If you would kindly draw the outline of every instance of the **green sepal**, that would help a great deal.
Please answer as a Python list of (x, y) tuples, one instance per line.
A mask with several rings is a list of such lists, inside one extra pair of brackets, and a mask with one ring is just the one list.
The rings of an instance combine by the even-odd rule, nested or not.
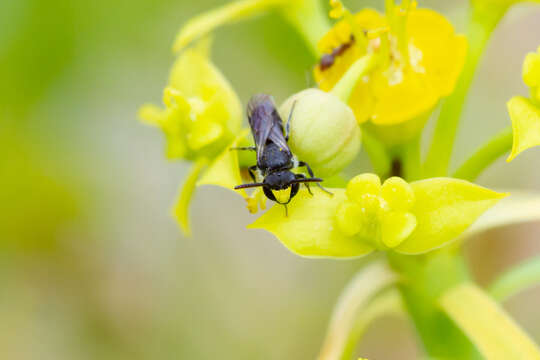
[(410, 236), (400, 245), (393, 250), (405, 254), (420, 254), (438, 248), (454, 240), (474, 222), (481, 214), (508, 194), (499, 193), (463, 180), (448, 178), (432, 178), (411, 183), (416, 199), (414, 206), (410, 211), (416, 216), (417, 226)]

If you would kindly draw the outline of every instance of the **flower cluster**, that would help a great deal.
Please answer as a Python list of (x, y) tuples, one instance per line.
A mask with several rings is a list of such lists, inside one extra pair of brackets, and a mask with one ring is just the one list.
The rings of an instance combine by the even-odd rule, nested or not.
[(215, 66), (210, 62), (210, 39), (198, 43), (196, 47), (187, 50), (180, 55), (172, 67), (169, 82), (164, 91), (163, 101), (165, 105), (164, 109), (151, 104), (145, 105), (140, 109), (139, 114), (142, 120), (146, 123), (160, 128), (165, 135), (167, 147), (166, 154), (169, 159), (183, 159), (196, 162), (192, 172), (181, 191), (175, 211), (175, 215), (184, 231), (189, 234), (189, 223), (188, 206), (198, 178), (207, 164), (229, 146), (240, 130), (242, 118), (242, 107), (236, 94), (227, 80)]
[[(524, 58), (523, 80), (530, 90), (530, 96), (515, 96), (507, 103), (512, 125), (482, 146), (451, 175), (448, 170), (461, 111), (483, 49), (490, 34), (509, 7), (520, 0), (471, 0), (468, 36), (456, 34), (449, 20), (432, 10), (417, 7), (416, 1), (404, 0), (398, 5), (392, 0), (386, 0), (384, 14), (369, 8), (353, 14), (338, 0), (330, 0), (330, 12), (327, 17), (319, 0), (239, 0), (191, 19), (179, 32), (173, 48), (179, 54), (164, 92), (165, 109), (147, 104), (139, 110), (142, 120), (161, 129), (167, 139), (167, 157), (195, 163), (183, 186), (174, 213), (182, 229), (189, 234), (188, 204), (197, 185), (218, 185), (243, 195), (250, 213), (266, 208), (266, 197), (287, 207), (273, 206), (247, 227), (266, 230), (276, 236), (288, 249), (300, 256), (342, 258), (360, 257), (376, 251), (386, 252), (385, 265), (373, 265), (350, 287), (339, 305), (321, 358), (351, 358), (344, 353), (355, 347), (345, 343), (349, 334), (359, 333), (358, 325), (369, 320), (355, 321), (353, 307), (360, 308), (367, 318), (373, 318), (403, 298), (431, 358), (474, 358), (479, 350), (485, 358), (540, 358), (537, 347), (471, 279), (458, 252), (460, 241), (470, 233), (498, 225), (540, 218), (540, 197), (511, 197), (494, 207), (506, 194), (471, 183), (485, 168), (511, 150), (508, 162), (530, 147), (540, 145), (540, 49)], [(266, 126), (249, 124), (254, 137), (266, 142), (254, 144), (246, 127), (242, 127), (242, 107), (231, 85), (210, 60), (209, 35), (220, 26), (272, 11), (282, 15), (300, 34), (318, 60), (313, 63), (317, 88), (305, 89), (275, 104), (270, 96), (264, 108)], [(254, 169), (263, 170), (254, 153), (233, 151), (233, 147), (260, 151), (271, 145), (279, 166), (259, 175)], [(420, 141), (421, 130), (443, 99), (429, 151), (424, 162)], [(374, 174), (347, 168), (363, 149), (372, 161)], [(328, 192), (307, 185), (322, 181)], [(391, 291), (384, 291), (399, 279), (404, 280)], [(487, 321), (495, 322), (494, 327), (476, 325)], [(444, 342), (432, 337), (444, 332)], [(274, 177), (271, 187), (265, 181), (270, 175)], [(247, 187), (257, 187), (249, 194)]]
[[(408, 183), (404, 178), (422, 178), (421, 171), (410, 177), (414, 168), (419, 166), (419, 154), (410, 155), (408, 148), (441, 98), (452, 93), (465, 61), (467, 43), (464, 36), (455, 34), (452, 25), (441, 15), (431, 10), (418, 8), (415, 1), (405, 1), (399, 5), (387, 0), (385, 15), (367, 8), (353, 15), (339, 0), (332, 0), (330, 17), (340, 19), (333, 27), (327, 26), (321, 20), (320, 6), (313, 0), (296, 0), (294, 4), (281, 1), (240, 1), (199, 16), (182, 28), (176, 40), (175, 50), (183, 50), (174, 65), (164, 95), (165, 109), (146, 104), (139, 113), (145, 122), (160, 127), (166, 136), (168, 158), (193, 161), (195, 165), (181, 192), (175, 214), (184, 231), (189, 232), (188, 206), (195, 186), (216, 185), (231, 189), (246, 180), (246, 168), (255, 162), (253, 154), (247, 156), (229, 149), (239, 146), (250, 146), (249, 130), (241, 128), (241, 105), (231, 85), (210, 61), (210, 42), (206, 36), (216, 28), (231, 21), (276, 9), (287, 18), (304, 19), (295, 23), (303, 35), (319, 33), (321, 37), (305, 36), (315, 43), (320, 61), (313, 72), (319, 89), (307, 89), (289, 97), (277, 108), (283, 121), (292, 116), (289, 145), (296, 159), (310, 163), (316, 175), (324, 178), (334, 196), (316, 192), (313, 196), (303, 189), (289, 205), (288, 217), (280, 208), (273, 207), (250, 226), (271, 231), (293, 252), (307, 256), (355, 257), (379, 250), (410, 254), (426, 252), (455, 240), (470, 224), (504, 195), (461, 180), (449, 178), (432, 178)], [(508, 103), (514, 125), (514, 150), (511, 155), (538, 143), (530, 129), (537, 125), (540, 54), (530, 54), (524, 64), (524, 82), (531, 87), (531, 98), (516, 97)], [(381, 148), (380, 157), (393, 158), (402, 169), (389, 178), (387, 173), (357, 175), (348, 181), (341, 171), (355, 159), (361, 147), (360, 138), (370, 139), (372, 134)], [(246, 199), (250, 213), (266, 207), (264, 191), (260, 188), (249, 194), (243, 189), (235, 190)], [(373, 161), (378, 161), (371, 141), (364, 144)]]
[(299, 193), (289, 207), (289, 215), (285, 219), (282, 210), (278, 207), (273, 207), (248, 227), (265, 229), (276, 235), (292, 252), (306, 256), (355, 257), (367, 254), (375, 250), (392, 250), (405, 254), (419, 254), (438, 248), (454, 240), (485, 211), (506, 195), (498, 193), (462, 180), (447, 178), (435, 178), (408, 183), (397, 177), (388, 178), (382, 185), (378, 176), (374, 174), (361, 174), (351, 179), (345, 189), (339, 188), (330, 189), (335, 196), (329, 197), (318, 193), (312, 196), (305, 191)]

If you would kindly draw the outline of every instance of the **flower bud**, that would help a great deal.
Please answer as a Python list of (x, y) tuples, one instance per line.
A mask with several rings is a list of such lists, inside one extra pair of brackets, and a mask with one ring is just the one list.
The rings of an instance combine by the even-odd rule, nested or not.
[(292, 152), (297, 156), (299, 160), (307, 162), (314, 170), (316, 176), (327, 177), (338, 173), (355, 158), (360, 148), (360, 130), (351, 109), (334, 95), (317, 89), (306, 89), (288, 98), (281, 106), (279, 111), (283, 121), (287, 121), (289, 114), (293, 111), (290, 124), (290, 137), (289, 142)]

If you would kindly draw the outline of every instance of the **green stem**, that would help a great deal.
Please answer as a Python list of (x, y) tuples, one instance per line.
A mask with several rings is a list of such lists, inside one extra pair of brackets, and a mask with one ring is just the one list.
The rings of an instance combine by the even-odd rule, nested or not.
[(502, 7), (498, 9), (493, 4), (493, 7), (484, 11), (474, 7), (469, 20), (467, 35), (469, 43), (468, 52), (463, 70), (461, 75), (452, 94), (444, 100), (436, 126), (431, 146), (426, 159), (424, 171), (428, 177), (437, 176), (443, 176), (447, 174), (460, 118), (469, 88), (472, 82), (477, 66), (492, 32), (506, 11), (506, 7)]
[(372, 70), (377, 63), (377, 56), (373, 53), (368, 53), (351, 65), (346, 72), (335, 85), (330, 92), (344, 102), (348, 103), (352, 92), (360, 78), (362, 77)]
[(408, 181), (412, 181), (417, 180), (421, 178), (421, 159), (420, 140), (420, 136), (417, 136), (409, 142), (401, 147), (400, 148), (400, 155), (403, 166), (403, 172), (404, 178)]
[(377, 261), (361, 269), (355, 277), (350, 282), (341, 295), (334, 309), (327, 334), (320, 353), (318, 357), (319, 360), (337, 360), (343, 358), (344, 351), (349, 347), (351, 342), (351, 335), (354, 335), (357, 319), (363, 315), (364, 311), (369, 304), (373, 304), (373, 302), (380, 293), (392, 285), (397, 281), (398, 277), (388, 266), (385, 261)]
[(309, 1), (290, 1), (290, 4), (281, 10), (281, 14), (295, 27), (302, 36), (313, 53), (317, 58), (321, 55), (317, 45), (319, 41), (331, 28), (326, 12), (320, 0), (313, 0)]
[(385, 146), (375, 138), (366, 131), (364, 129), (362, 132), (362, 146), (368, 155), (372, 164), (373, 169), (376, 174), (383, 178), (387, 177), (390, 172), (391, 165), (389, 156), (388, 155)]
[(457, 169), (453, 176), (454, 177), (470, 181), (474, 181), (482, 172), (496, 160), (511, 150), (513, 141), (513, 132), (511, 127), (508, 127), (495, 136), (482, 146), (468, 159)]
[(523, 290), (540, 284), (540, 257), (536, 257), (521, 264), (519, 264), (506, 272), (497, 279), (489, 288), (489, 292), (497, 301), (502, 301), (518, 293)]
[(370, 324), (372, 323), (380, 317), (389, 315), (404, 316), (405, 312), (400, 294), (396, 288), (390, 288), (378, 295), (366, 306), (362, 310), (355, 321), (355, 323), (349, 334), (340, 359), (344, 360), (348, 360), (352, 359), (359, 342)]
[(439, 297), (447, 290), (457, 285), (468, 281), (470, 277), (462, 256), (447, 250), (441, 250), (424, 255), (416, 256), (410, 256), (388, 253), (391, 266), (405, 279), (400, 284), (399, 289), (403, 298), (405, 306), (413, 321), (425, 350), (430, 358), (459, 359), (469, 359), (477, 357), (477, 352), (472, 344), (464, 334), (439, 307), (438, 302)]

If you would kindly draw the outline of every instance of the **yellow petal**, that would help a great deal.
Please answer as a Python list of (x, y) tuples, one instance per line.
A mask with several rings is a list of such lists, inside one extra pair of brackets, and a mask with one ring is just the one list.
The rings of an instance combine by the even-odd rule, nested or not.
[(267, 200), (266, 196), (263, 191), (263, 189), (259, 187), (255, 189), (251, 195), (245, 199), (247, 203), (247, 207), (250, 213), (257, 213), (259, 209), (264, 210), (266, 209), (266, 200)]
[(138, 116), (143, 122), (149, 125), (159, 126), (163, 120), (165, 115), (163, 110), (156, 106), (152, 104), (145, 104), (139, 109)]
[(528, 53), (524, 61), (522, 73), (523, 75), (523, 80), (526, 85), (530, 87), (535, 87), (540, 86), (540, 46), (537, 53)]
[(512, 122), (513, 134), (513, 144), (512, 151), (507, 160), (508, 162), (514, 159), (520, 153), (532, 147), (540, 145), (540, 107), (536, 106), (529, 100), (523, 97), (518, 96), (512, 98), (507, 104), (507, 105)]
[(381, 225), (382, 239), (382, 243), (389, 248), (394, 248), (399, 245), (408, 238), (417, 226), (417, 222), (416, 218), (413, 214), (404, 212), (389, 212), (382, 217)]
[(223, 128), (220, 124), (213, 122), (208, 122), (198, 121), (193, 124), (193, 127), (187, 137), (188, 143), (191, 149), (195, 150), (199, 150), (217, 140), (223, 133)]
[(189, 160), (205, 157), (210, 159), (215, 158), (240, 130), (242, 118), (242, 107), (239, 100), (231, 86), (222, 74), (209, 60), (209, 53), (210, 41), (206, 39), (181, 54), (173, 66), (170, 77), (170, 83), (164, 90), (163, 101), (166, 107), (162, 110), (152, 105), (144, 105), (139, 112), (140, 117), (147, 123), (158, 126), (163, 130), (167, 139), (167, 157), (172, 158), (181, 158)]
[(183, 232), (186, 236), (190, 236), (191, 232), (189, 214), (189, 205), (196, 186), (197, 180), (201, 172), (208, 163), (207, 159), (199, 159), (194, 165), (181, 188), (178, 200), (173, 210), (173, 214)]
[(345, 200), (345, 194), (343, 189), (330, 189), (334, 195), (330, 196), (316, 189), (313, 196), (302, 188), (288, 206), (288, 218), (283, 207), (278, 205), (274, 206), (247, 228), (265, 229), (273, 234), (290, 250), (299, 255), (317, 257), (356, 257), (370, 253), (373, 248), (354, 237), (347, 236), (338, 230), (335, 221), (335, 216), (338, 205)]
[(483, 213), (507, 195), (490, 190), (463, 180), (448, 178), (432, 178), (411, 183), (415, 195), (416, 201), (410, 212), (416, 216), (417, 225), (414, 231), (402, 244), (395, 248), (397, 252), (408, 254), (416, 254), (426, 252), (438, 248), (455, 239), (462, 233)]
[(410, 13), (407, 25), (407, 35), (409, 39), (409, 48), (412, 46), (418, 50), (418, 55), (414, 55), (414, 50), (409, 49), (411, 59), (411, 65), (419, 71), (425, 71), (433, 85), (437, 87), (439, 96), (447, 96), (452, 92), (463, 67), (465, 61), (467, 46), (467, 42), (465, 36), (455, 34), (452, 24), (442, 15), (434, 11), (427, 9), (418, 9)]
[(221, 124), (230, 132), (234, 134), (240, 129), (242, 117), (242, 106), (234, 90), (227, 79), (223, 75), (212, 63), (209, 58), (209, 40), (205, 41), (201, 41), (197, 46), (182, 53), (173, 66), (170, 75), (170, 87), (187, 98), (198, 98), (202, 100), (206, 106), (213, 105), (217, 110), (214, 109), (214, 116), (213, 121)]
[(367, 173), (365, 174), (361, 174), (356, 176), (349, 181), (347, 185), (346, 190), (347, 197), (358, 202), (359, 202), (363, 195), (367, 194), (372, 195), (379, 196), (381, 189), (381, 183), (380, 178), (375, 174)]
[(244, 189), (234, 190), (234, 187), (242, 184), (242, 179), (238, 159), (237, 151), (229, 149), (232, 147), (236, 147), (239, 142), (250, 132), (246, 129), (228, 146), (223, 151), (212, 163), (202, 176), (196, 186), (209, 185), (217, 185), (237, 192), (246, 198), (248, 197)]
[(189, 21), (181, 28), (176, 37), (173, 48), (173, 52), (179, 52), (195, 40), (203, 37), (211, 32), (218, 27), (236, 21), (246, 18), (251, 17), (268, 10), (277, 5), (287, 2), (291, 0), (244, 0), (229, 3), (220, 7), (197, 16), (193, 18)]
[(412, 188), (406, 181), (401, 178), (397, 177), (391, 177), (384, 182), (381, 189), (381, 195), (388, 204), (393, 210), (406, 211), (410, 209), (413, 205), (415, 200), (414, 192)]
[(336, 222), (339, 229), (343, 233), (348, 236), (353, 236), (357, 234), (361, 231), (362, 223), (360, 220), (362, 216), (362, 207), (358, 203), (351, 201), (346, 201), (338, 205), (336, 213)]
[[(427, 74), (414, 72), (409, 68), (397, 71), (393, 74), (389, 73), (375, 73), (371, 81), (372, 92), (377, 100), (371, 116), (371, 120), (374, 124), (387, 126), (401, 123), (416, 118), (435, 107), (440, 97), (439, 93), (430, 80)], [(396, 80), (392, 80), (395, 76)]]

